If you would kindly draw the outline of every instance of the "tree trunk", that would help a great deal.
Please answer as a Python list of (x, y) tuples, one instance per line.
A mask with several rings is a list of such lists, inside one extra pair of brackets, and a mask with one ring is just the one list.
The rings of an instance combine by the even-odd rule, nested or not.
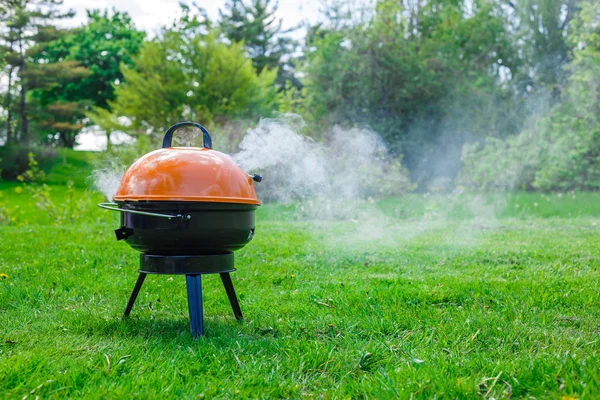
[(28, 133), (28, 120), (26, 112), (26, 88), (24, 75), (25, 73), (25, 57), (24, 52), (22, 34), (21, 30), (19, 39), (20, 63), (19, 65), (21, 77), (21, 98), (20, 105), (21, 127), (21, 142), (26, 144), (29, 140)]
[(111, 136), (112, 132), (111, 131), (107, 129), (105, 132), (106, 132), (107, 143), (106, 150), (108, 152), (110, 152), (112, 147), (111, 142)]
[[(13, 134), (12, 129), (12, 93), (12, 78), (14, 67), (11, 63), (8, 74), (8, 78), (6, 99), (5, 106), (7, 111), (6, 130), (6, 145), (11, 145), (13, 137), (12, 139)], [(12, 53), (13, 49), (14, 40), (12, 38), (12, 26), (9, 31), (10, 42), (9, 49), (9, 53)]]
[(64, 132), (59, 132), (60, 139), (62, 143), (63, 147), (72, 149), (75, 145), (76, 133), (71, 131), (66, 131)]
[(8, 82), (7, 89), (6, 100), (5, 104), (7, 112), (6, 127), (6, 145), (10, 145), (13, 141), (12, 122), (12, 92), (11, 94), (12, 86), (12, 75), (15, 68), (11, 66), (8, 73)]

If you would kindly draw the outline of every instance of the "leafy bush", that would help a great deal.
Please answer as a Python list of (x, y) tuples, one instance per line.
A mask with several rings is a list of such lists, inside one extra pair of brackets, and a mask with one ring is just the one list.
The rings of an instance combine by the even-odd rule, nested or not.
[(582, 110), (567, 111), (571, 104), (563, 104), (555, 108), (534, 127), (524, 131), (518, 135), (503, 140), (488, 138), (484, 144), (469, 144), (464, 146), (462, 155), (463, 167), (459, 182), (463, 185), (484, 190), (500, 190), (504, 191), (517, 190), (563, 191), (576, 189), (581, 190), (600, 190), (600, 121), (595, 121), (585, 116)]
[(0, 193), (0, 225), (5, 225), (10, 223), (11, 221), (10, 211), (7, 204), (5, 202), (3, 198), (2, 193)]
[(29, 145), (0, 146), (0, 175), (2, 179), (9, 180), (14, 180), (20, 175), (28, 169), (29, 163), (28, 154), (32, 153), (39, 164), (40, 168), (44, 170), (48, 169), (51, 165), (53, 160), (56, 156), (56, 150), (49, 147), (45, 147)]
[(52, 189), (47, 184), (43, 183), (46, 178), (45, 172), (41, 170), (34, 154), (30, 152), (28, 155), (28, 169), (16, 178), (23, 183), (24, 188), (36, 202), (36, 206), (41, 210), (47, 213), (54, 225), (61, 225), (65, 223), (71, 223), (81, 218), (84, 214), (83, 210), (87, 205), (89, 201), (87, 197), (78, 197), (72, 181), (67, 182), (67, 194), (58, 201), (52, 199), (51, 194)]
[(491, 137), (487, 138), (484, 144), (477, 143), (464, 145), (462, 154), (463, 168), (457, 184), (473, 188), (490, 191), (531, 190), (540, 161), (539, 156), (541, 147), (538, 130), (532, 129), (504, 140)]

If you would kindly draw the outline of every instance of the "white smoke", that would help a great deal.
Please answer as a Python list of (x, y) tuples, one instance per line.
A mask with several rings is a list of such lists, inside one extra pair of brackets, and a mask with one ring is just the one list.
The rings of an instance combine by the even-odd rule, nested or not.
[(403, 193), (410, 190), (411, 186), (407, 171), (402, 167), (399, 160), (391, 157), (379, 136), (370, 130), (362, 128), (344, 129), (337, 127), (326, 133), (324, 143), (319, 143), (299, 132), (305, 126), (301, 117), (293, 114), (284, 114), (277, 118), (269, 118), (261, 119), (257, 127), (249, 130), (238, 147), (242, 150), (232, 157), (246, 171), (258, 170), (264, 173), (264, 181), (257, 185), (262, 197), (279, 202), (299, 202), (299, 209), (318, 218), (327, 217), (347, 219), (355, 219), (367, 208), (371, 209), (374, 198)]
[[(406, 170), (401, 165), (400, 160), (391, 156), (379, 136), (371, 130), (358, 128), (346, 129), (335, 127), (321, 136), (325, 140), (317, 142), (301, 133), (304, 123), (299, 116), (287, 114), (276, 118), (262, 119), (256, 128), (249, 130), (240, 144), (240, 151), (232, 157), (244, 170), (263, 173), (264, 181), (256, 185), (261, 199), (295, 203), (296, 217), (309, 221), (322, 232), (329, 232), (321, 239), (331, 245), (356, 249), (370, 246), (394, 248), (424, 235), (435, 235), (441, 232), (451, 232), (449, 239), (461, 248), (476, 245), (482, 232), (496, 228), (498, 224), (496, 214), (500, 204), (476, 194), (465, 193), (461, 188), (449, 193), (409, 194), (410, 198), (420, 198), (422, 214), (411, 207), (409, 199), (387, 202), (393, 205), (385, 211), (380, 208), (381, 198), (403, 196), (413, 189)], [(460, 211), (465, 217), (453, 216)], [(340, 222), (332, 224), (334, 219)]]
[[(340, 228), (325, 238), (330, 244), (358, 246), (373, 244), (380, 246), (396, 246), (423, 235), (455, 226), (454, 240), (467, 247), (477, 243), (480, 232), (497, 227), (496, 214), (501, 204), (490, 202), (480, 195), (472, 196), (457, 189), (452, 193), (411, 194), (411, 199), (417, 197), (424, 208), (421, 214), (410, 201), (390, 202), (385, 212), (380, 209), (380, 198), (403, 196), (414, 188), (400, 159), (389, 154), (384, 143), (378, 135), (369, 129), (336, 127), (326, 132), (316, 132), (321, 141), (316, 141), (301, 132), (305, 125), (301, 117), (293, 114), (283, 114), (276, 118), (261, 119), (255, 128), (249, 129), (239, 145), (240, 151), (232, 157), (247, 172), (258, 172), (265, 179), (256, 185), (261, 200), (295, 204), (294, 215), (328, 231), (335, 225)], [(94, 171), (95, 186), (111, 201), (127, 166), (115, 161), (111, 166)], [(174, 142), (188, 146), (201, 136), (197, 132), (174, 136)], [(471, 211), (473, 218), (460, 222), (451, 215), (459, 207)], [(333, 224), (331, 220), (338, 220), (341, 225)]]
[(123, 175), (124, 175), (125, 169), (117, 163), (113, 163), (108, 167), (94, 170), (92, 177), (94, 187), (105, 196), (108, 201), (111, 201), (115, 195)]

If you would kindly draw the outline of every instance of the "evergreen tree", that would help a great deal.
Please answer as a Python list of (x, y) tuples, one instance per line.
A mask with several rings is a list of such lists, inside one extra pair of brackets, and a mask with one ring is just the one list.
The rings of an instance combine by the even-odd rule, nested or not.
[(5, 145), (11, 145), (15, 138), (13, 136), (14, 129), (13, 112), (14, 72), (18, 65), (16, 47), (16, 31), (13, 24), (9, 24), (15, 12), (13, 8), (8, 4), (0, 3), (0, 18), (2, 31), (0, 34), (0, 39), (3, 43), (0, 47), (0, 59), (2, 62), (2, 71), (7, 83), (6, 92), (2, 100), (2, 107), (6, 113), (6, 119), (3, 125), (5, 130), (4, 136), (5, 138)]
[[(0, 37), (0, 43), (6, 57), (9, 86), (4, 100), (4, 107), (9, 113), (6, 126), (7, 132), (7, 142), (14, 142), (19, 141), (25, 143), (29, 141), (29, 127), (30, 111), (27, 105), (27, 95), (31, 87), (28, 81), (28, 75), (41, 76), (39, 70), (48, 69), (49, 72), (55, 70), (53, 66), (35, 66), (38, 70), (29, 75), (31, 49), (37, 45), (55, 39), (61, 30), (53, 28), (51, 23), (57, 19), (71, 17), (73, 12), (60, 12), (57, 7), (63, 4), (63, 0), (0, 0), (0, 6), (4, 31)], [(19, 115), (18, 132), (13, 130), (12, 114), (13, 110)], [(18, 104), (14, 103), (14, 90), (12, 86), (18, 83)], [(18, 82), (14, 78), (17, 73)]]
[(91, 75), (91, 71), (80, 65), (77, 61), (67, 60), (54, 63), (32, 63), (29, 67), (25, 78), (30, 94), (29, 114), (38, 134), (43, 141), (52, 143), (57, 142), (66, 147), (72, 148), (75, 144), (75, 137), (85, 124), (81, 121), (85, 116), (85, 112), (92, 103), (87, 99), (70, 99), (64, 89), (69, 83), (79, 81)]
[(275, 17), (279, 5), (271, 0), (228, 0), (224, 8), (219, 10), (220, 19), (219, 24), (221, 30), (225, 37), (234, 42), (243, 42), (256, 70), (260, 72), (265, 68), (270, 69), (278, 69), (277, 83), (280, 88), (284, 87), (286, 81), (290, 81), (295, 86), (300, 86), (300, 82), (294, 75), (294, 53), (298, 53), (298, 42), (285, 35), (296, 29), (284, 30), (282, 26), (282, 20)]

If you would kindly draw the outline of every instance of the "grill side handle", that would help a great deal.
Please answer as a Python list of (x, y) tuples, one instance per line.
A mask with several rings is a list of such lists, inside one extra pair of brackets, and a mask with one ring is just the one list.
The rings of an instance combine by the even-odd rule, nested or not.
[(165, 134), (163, 141), (162, 148), (167, 148), (172, 147), (172, 141), (174, 132), (178, 129), (184, 126), (192, 126), (198, 128), (202, 131), (203, 135), (203, 147), (208, 149), (212, 149), (212, 141), (209, 132), (201, 125), (197, 123), (193, 122), (182, 122), (175, 124), (168, 129)]
[(247, 174), (248, 176), (256, 182), (261, 182), (263, 179), (264, 178), (260, 175), (256, 174), (250, 175), (252, 174)]
[(131, 210), (119, 208), (117, 203), (99, 203), (98, 206), (107, 210), (124, 212), (134, 214), (166, 218), (171, 219), (191, 220), (191, 215), (187, 215), (177, 214), (178, 215), (155, 213), (135, 210)]

